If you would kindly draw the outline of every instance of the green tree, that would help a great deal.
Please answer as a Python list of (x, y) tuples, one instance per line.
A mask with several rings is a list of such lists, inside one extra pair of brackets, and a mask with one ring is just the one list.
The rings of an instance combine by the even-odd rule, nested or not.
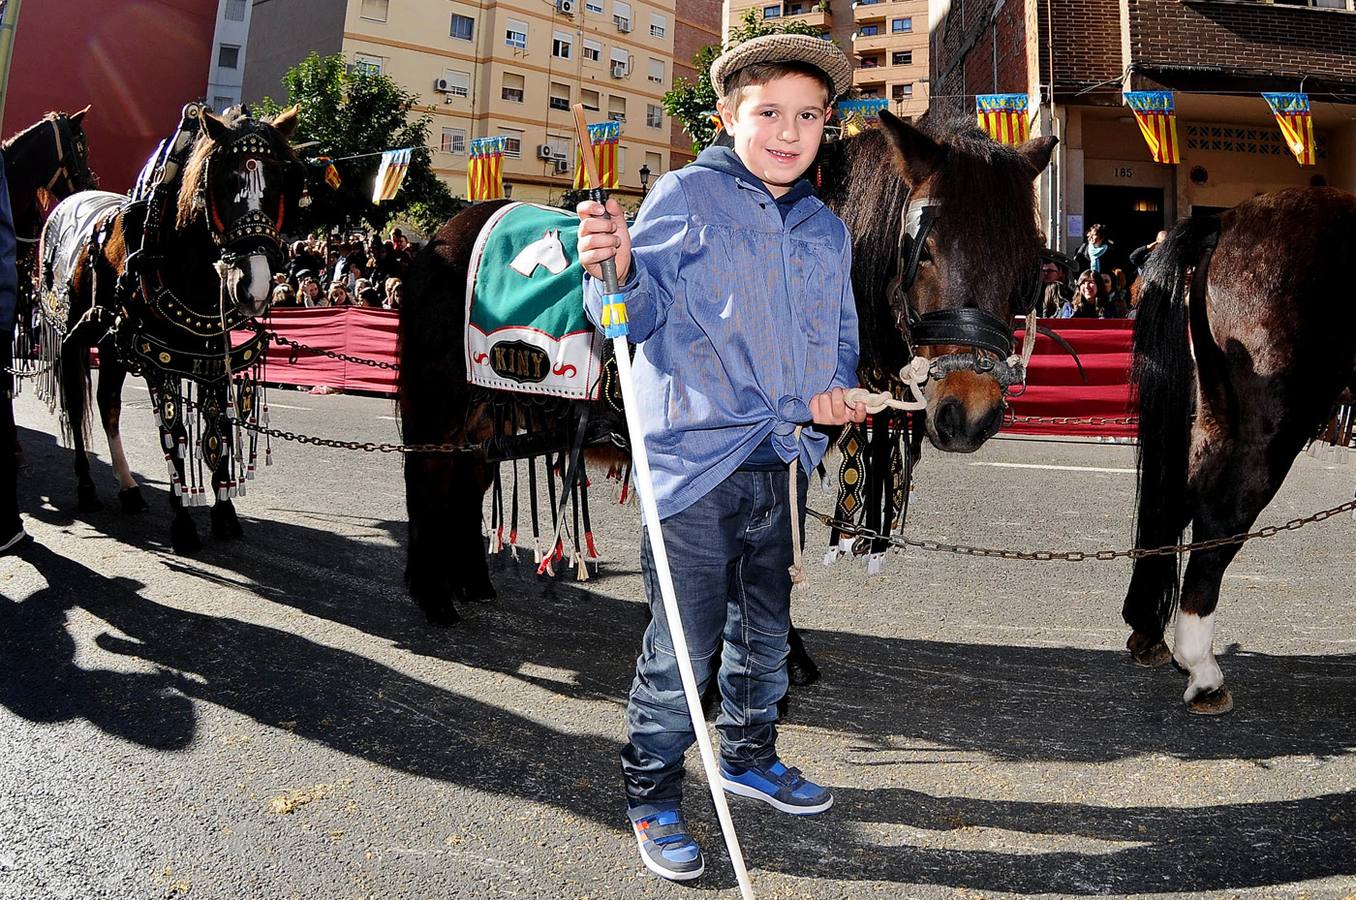
[[(697, 153), (708, 145), (715, 136), (716, 130), (711, 118), (714, 113), (717, 98), (709, 74), (711, 64), (724, 50), (720, 45), (707, 45), (696, 52), (692, 63), (698, 74), (696, 82), (690, 82), (684, 78), (677, 79), (673, 88), (664, 95), (663, 104), (667, 113), (680, 121), (684, 130), (692, 139), (693, 152)], [(732, 47), (752, 38), (770, 34), (789, 33), (821, 37), (821, 29), (808, 23), (794, 20), (763, 20), (755, 9), (748, 9), (738, 26), (732, 27), (728, 47)]]
[[(432, 118), (428, 115), (411, 116), (419, 96), (403, 89), (388, 76), (360, 66), (349, 68), (341, 55), (322, 56), (313, 52), (286, 73), (282, 81), (288, 104), (299, 104), (299, 124), (293, 139), (298, 144), (311, 143), (299, 153), (306, 160), (325, 155), (333, 159), (343, 182), (336, 192), (323, 187), (312, 189), (312, 204), (306, 215), (310, 228), (333, 226), (350, 229), (363, 223), (379, 231), (394, 219), (405, 220), (429, 234), (463, 206), (432, 171), (428, 137)], [(412, 149), (410, 165), (397, 197), (376, 205), (371, 201), (375, 176), (381, 160), (380, 151), (407, 147)], [(261, 103), (261, 113), (272, 115), (284, 105), (267, 96)]]

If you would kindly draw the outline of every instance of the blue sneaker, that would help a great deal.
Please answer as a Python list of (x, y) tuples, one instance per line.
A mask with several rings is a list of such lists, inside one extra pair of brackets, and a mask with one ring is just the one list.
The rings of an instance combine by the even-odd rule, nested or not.
[(824, 812), (833, 805), (833, 797), (827, 789), (805, 779), (798, 769), (786, 767), (779, 759), (765, 765), (736, 770), (722, 758), (720, 765), (722, 786), (726, 792), (763, 801), (780, 811), (795, 815), (809, 815)]
[(651, 805), (632, 808), (629, 813), (642, 861), (646, 868), (664, 878), (675, 881), (685, 881), (697, 878), (704, 873), (704, 859), (700, 847), (689, 834), (679, 809), (657, 809)]

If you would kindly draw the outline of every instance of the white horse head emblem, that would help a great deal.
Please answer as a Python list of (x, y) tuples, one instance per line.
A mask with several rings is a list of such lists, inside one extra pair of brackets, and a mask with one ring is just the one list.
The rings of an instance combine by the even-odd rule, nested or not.
[(513, 260), (509, 265), (513, 270), (526, 277), (531, 277), (538, 265), (545, 266), (552, 275), (557, 275), (564, 271), (568, 265), (557, 229), (547, 231), (541, 238), (525, 247)]

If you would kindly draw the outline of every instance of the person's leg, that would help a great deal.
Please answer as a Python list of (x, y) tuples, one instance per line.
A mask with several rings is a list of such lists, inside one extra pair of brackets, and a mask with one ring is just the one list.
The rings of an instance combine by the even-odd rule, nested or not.
[(12, 400), (12, 379), (6, 370), (11, 368), (12, 334), (0, 333), (0, 552), (5, 552), (23, 540), (24, 533), (17, 502), (17, 463), (16, 452), (17, 430), (14, 422)]

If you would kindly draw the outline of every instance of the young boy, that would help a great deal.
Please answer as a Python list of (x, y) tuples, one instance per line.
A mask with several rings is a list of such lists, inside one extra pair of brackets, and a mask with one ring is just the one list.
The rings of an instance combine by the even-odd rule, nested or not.
[[(800, 815), (824, 812), (832, 803), (831, 794), (779, 760), (775, 744), (778, 701), (786, 691), (792, 550), (789, 489), (799, 490), (802, 510), (807, 476), (826, 452), (827, 438), (801, 425), (860, 422), (866, 411), (844, 403), (844, 389), (857, 385), (858, 332), (851, 282), (851, 238), (844, 224), (820, 202), (803, 176), (815, 159), (832, 99), (850, 84), (850, 64), (833, 43), (806, 36), (776, 35), (753, 39), (723, 54), (711, 67), (721, 118), (735, 146), (709, 148), (692, 164), (658, 180), (629, 235), (618, 204), (580, 203), (579, 254), (587, 272), (585, 304), (595, 324), (601, 316), (600, 262), (615, 257), (636, 351), (634, 373), (657, 502), (692, 662), (701, 690), (715, 673), (720, 691), (721, 780), (726, 791), (762, 800), (780, 811)], [(642, 540), (642, 567), (653, 616), (644, 638), (627, 710), (628, 742), (621, 755), (629, 814), (644, 865), (667, 879), (688, 880), (701, 875), (705, 862), (680, 813), (684, 752), (695, 741), (646, 536)], [(799, 485), (789, 485), (789, 462), (800, 457)]]

